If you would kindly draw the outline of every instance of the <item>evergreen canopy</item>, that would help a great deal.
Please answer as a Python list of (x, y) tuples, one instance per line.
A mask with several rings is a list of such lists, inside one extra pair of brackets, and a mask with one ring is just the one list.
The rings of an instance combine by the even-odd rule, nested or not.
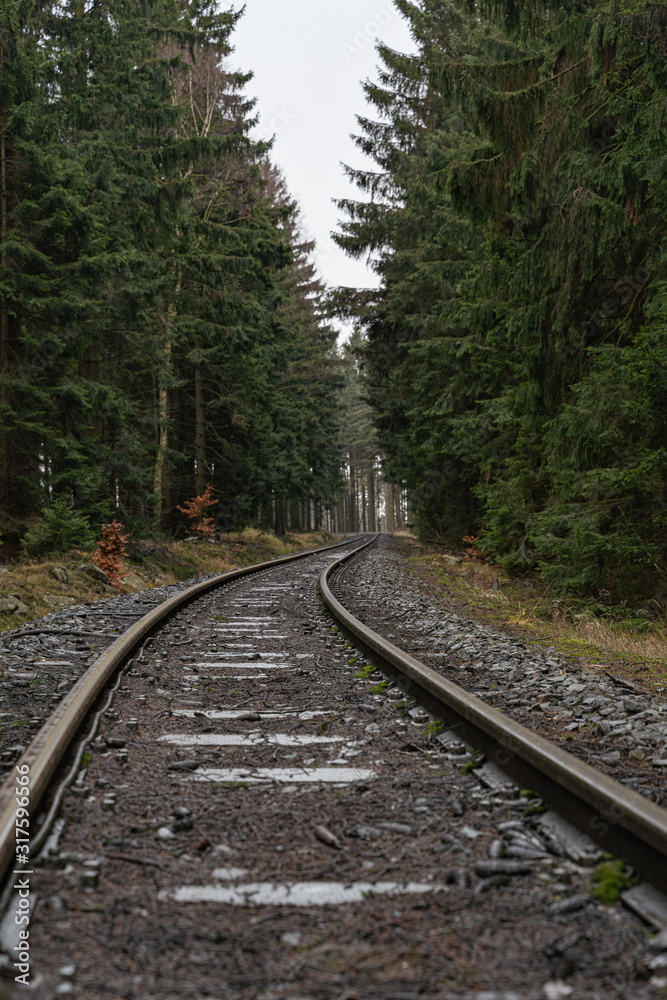
[(340, 308), (364, 324), (370, 396), (392, 476), (408, 485), (420, 533), (456, 546), (464, 535), (480, 534), (485, 554), (513, 571), (539, 566), (544, 576), (565, 590), (660, 598), (667, 586), (667, 304), (664, 238), (667, 221), (667, 162), (664, 142), (667, 108), (667, 6), (639, 0), (632, 2), (467, 2), (395, 0), (411, 29), (418, 52), (407, 56), (379, 46), (382, 67), (378, 81), (365, 86), (378, 120), (360, 119), (359, 147), (374, 158), (376, 171), (350, 171), (366, 200), (340, 203), (347, 217), (337, 240), (352, 256), (369, 255), (382, 283), (375, 298), (342, 291)]
[(308, 247), (298, 233), (297, 209), (282, 186), (269, 180), (268, 145), (252, 141), (253, 102), (243, 94), (251, 74), (231, 73), (226, 67), (238, 11), (221, 11), (211, 0), (106, 0), (102, 3), (17, 0), (0, 11), (0, 161), (3, 179), (0, 243), (0, 508), (3, 524), (18, 530), (55, 495), (86, 511), (94, 525), (118, 513), (125, 523), (143, 531), (172, 529), (183, 521), (175, 509), (211, 482), (221, 502), (220, 526), (233, 527), (258, 517), (282, 527), (277, 511), (286, 500), (330, 505), (339, 486), (340, 456), (331, 415), (339, 385), (334, 334), (323, 319)]

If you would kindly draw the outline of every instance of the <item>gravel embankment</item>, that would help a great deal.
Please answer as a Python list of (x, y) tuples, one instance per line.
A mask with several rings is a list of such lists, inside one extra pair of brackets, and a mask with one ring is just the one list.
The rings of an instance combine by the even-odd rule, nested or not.
[(573, 754), (662, 805), (667, 805), (667, 700), (611, 678), (601, 669), (584, 665), (577, 668), (556, 655), (555, 650), (521, 642), (459, 612), (445, 597), (436, 603), (433, 594), (407, 570), (402, 543), (384, 536), (368, 553), (344, 571), (336, 586), (338, 596), (362, 621), (462, 687), (475, 694), (529, 728), (558, 743)]

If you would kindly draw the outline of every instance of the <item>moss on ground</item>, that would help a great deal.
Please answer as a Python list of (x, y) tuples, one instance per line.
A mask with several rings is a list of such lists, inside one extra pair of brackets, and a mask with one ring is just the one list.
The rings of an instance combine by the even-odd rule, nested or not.
[(623, 891), (631, 887), (633, 883), (631, 878), (627, 875), (625, 863), (621, 860), (616, 859), (604, 862), (596, 868), (591, 877), (593, 885), (588, 889), (591, 897), (607, 905), (615, 904)]

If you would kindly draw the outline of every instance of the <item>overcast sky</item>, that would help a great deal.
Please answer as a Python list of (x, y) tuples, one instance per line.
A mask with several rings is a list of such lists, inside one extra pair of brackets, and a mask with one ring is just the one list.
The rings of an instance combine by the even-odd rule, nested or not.
[(332, 199), (357, 195), (342, 171), (341, 162), (359, 167), (365, 163), (349, 136), (357, 131), (355, 115), (373, 113), (363, 98), (362, 81), (376, 76), (376, 37), (402, 52), (414, 49), (405, 23), (390, 0), (246, 0), (246, 11), (232, 39), (236, 49), (230, 61), (235, 68), (255, 72), (247, 91), (256, 98), (262, 137), (276, 134), (273, 159), (283, 170), (291, 192), (300, 204), (309, 235), (318, 241), (318, 269), (328, 285), (375, 286), (376, 278), (363, 261), (351, 260), (331, 242), (329, 233), (337, 227), (338, 211)]

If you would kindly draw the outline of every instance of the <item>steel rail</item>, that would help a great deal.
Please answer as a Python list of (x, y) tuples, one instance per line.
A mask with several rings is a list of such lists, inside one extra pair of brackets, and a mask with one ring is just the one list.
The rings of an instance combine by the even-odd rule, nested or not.
[(236, 579), (353, 543), (363, 536), (359, 535), (331, 545), (308, 550), (221, 574), (192, 586), (162, 603), (123, 633), (95, 661), (74, 685), (36, 735), (19, 759), (12, 766), (10, 774), (0, 786), (0, 883), (4, 879), (16, 849), (16, 821), (17, 767), (28, 765), (29, 783), (30, 814), (33, 818), (59, 764), (93, 705), (109, 681), (140, 644), (156, 631), (172, 614), (198, 597)]
[(332, 579), (348, 561), (359, 556), (369, 545), (365, 545), (335, 562), (322, 573), (319, 582), (320, 594), (331, 615), (369, 656), (434, 715), (457, 727), (456, 733), (473, 746), (481, 749), (506, 774), (542, 795), (558, 813), (606, 851), (631, 861), (656, 888), (667, 891), (667, 810), (578, 759), (461, 688), (375, 632), (349, 612), (333, 594), (331, 588)]

